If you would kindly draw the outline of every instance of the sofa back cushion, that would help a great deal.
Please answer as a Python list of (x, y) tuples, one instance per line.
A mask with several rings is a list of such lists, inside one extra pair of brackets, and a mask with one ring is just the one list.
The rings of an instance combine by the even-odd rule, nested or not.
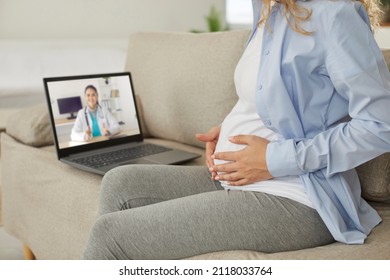
[(249, 34), (248, 30), (198, 34), (188, 33), (137, 33), (132, 35), (129, 41), (129, 46), (126, 69), (132, 73), (135, 92), (141, 99), (146, 129), (152, 137), (158, 137), (197, 146), (204, 147), (203, 143), (199, 142), (195, 139), (195, 133), (208, 131), (211, 127), (220, 124), (237, 101), (233, 77), (236, 65), (243, 52)]
[(362, 188), (362, 196), (366, 199), (370, 201), (383, 202), (390, 202), (390, 153), (386, 153), (359, 166), (356, 168)]
[(49, 145), (53, 144), (53, 135), (51, 127), (49, 114), (48, 109), (46, 104), (40, 104), (33, 106), (24, 108), (19, 110), (15, 110), (12, 114), (10, 114), (6, 122), (6, 132), (14, 138), (23, 143), (31, 146), (38, 147)]

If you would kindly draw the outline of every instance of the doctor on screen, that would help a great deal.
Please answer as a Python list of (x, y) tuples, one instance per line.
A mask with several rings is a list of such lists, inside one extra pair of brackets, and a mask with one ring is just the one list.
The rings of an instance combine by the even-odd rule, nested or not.
[(108, 136), (113, 135), (119, 132), (119, 124), (107, 109), (101, 107), (98, 102), (98, 93), (96, 87), (92, 85), (88, 85), (84, 90), (87, 106), (79, 111), (74, 125), (72, 129), (71, 136), (71, 141), (90, 141), (93, 137), (104, 136)]

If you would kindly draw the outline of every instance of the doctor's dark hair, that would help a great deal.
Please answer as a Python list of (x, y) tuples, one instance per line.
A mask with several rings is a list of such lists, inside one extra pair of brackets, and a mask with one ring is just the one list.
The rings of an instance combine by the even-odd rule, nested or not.
[(96, 93), (98, 96), (98, 92), (95, 86), (91, 85), (87, 85), (85, 88), (84, 92), (85, 94), (88, 89), (93, 89)]

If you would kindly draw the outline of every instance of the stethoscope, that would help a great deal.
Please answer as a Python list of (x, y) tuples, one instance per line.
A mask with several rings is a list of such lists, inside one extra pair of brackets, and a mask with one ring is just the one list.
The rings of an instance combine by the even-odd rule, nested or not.
[[(102, 112), (102, 108), (99, 103), (98, 105), (97, 103), (97, 109), (96, 107), (97, 113), (98, 118), (103, 118), (104, 116)], [(88, 106), (86, 106), (84, 110), (85, 119), (86, 121), (87, 127), (90, 127), (89, 119), (87, 113)], [(100, 107), (100, 112), (99, 110)]]

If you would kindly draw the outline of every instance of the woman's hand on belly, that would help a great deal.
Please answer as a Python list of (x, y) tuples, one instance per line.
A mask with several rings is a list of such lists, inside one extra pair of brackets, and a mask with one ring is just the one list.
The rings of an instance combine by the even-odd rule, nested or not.
[(266, 161), (266, 149), (269, 142), (267, 139), (252, 135), (239, 135), (228, 138), (232, 143), (246, 145), (248, 145), (240, 151), (228, 152), (217, 152), (211, 157), (214, 159), (229, 161), (227, 163), (210, 166), (210, 171), (218, 174), (215, 178), (216, 180), (227, 181), (230, 186), (240, 186), (249, 184), (260, 181), (272, 179), (272, 175), (268, 172)]
[[(198, 140), (206, 143), (206, 150), (205, 154), (206, 160), (206, 165), (210, 168), (214, 165), (214, 161), (212, 158), (213, 155), (217, 144), (220, 133), (221, 128), (220, 126), (216, 126), (211, 128), (208, 133), (202, 134), (196, 134), (197, 141)], [(217, 176), (217, 172), (211, 172), (212, 179), (215, 179), (215, 176)]]

